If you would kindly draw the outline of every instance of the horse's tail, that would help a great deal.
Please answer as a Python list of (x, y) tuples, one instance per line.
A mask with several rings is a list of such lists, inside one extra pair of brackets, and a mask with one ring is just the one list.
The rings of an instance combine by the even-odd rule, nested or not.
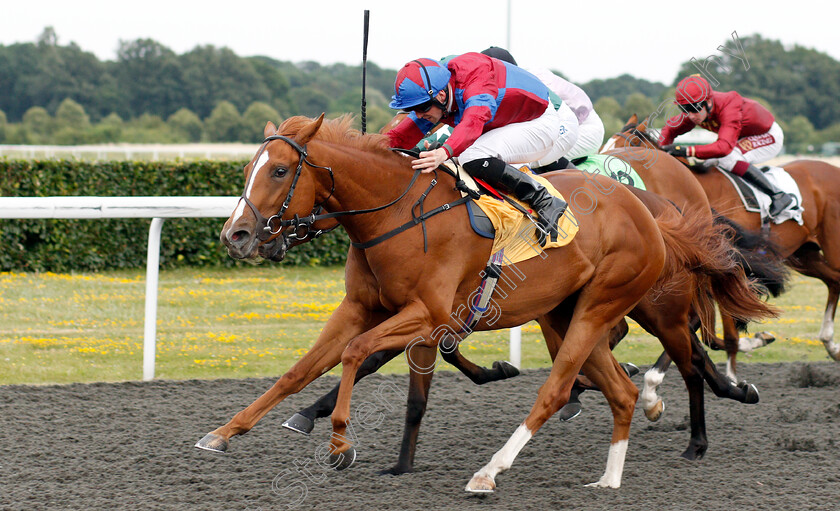
[(764, 293), (774, 297), (780, 296), (785, 290), (790, 275), (781, 252), (779, 245), (756, 232), (748, 230), (736, 222), (718, 213), (713, 210), (715, 224), (724, 224), (734, 231), (733, 242), (736, 249), (736, 261), (744, 270), (748, 277), (754, 278), (761, 287)]
[[(760, 299), (760, 288), (755, 281), (748, 278), (737, 260), (737, 251), (733, 245), (734, 233), (730, 227), (722, 223), (710, 223), (706, 213), (698, 209), (688, 209), (681, 215), (674, 209), (669, 208), (657, 216), (656, 220), (666, 246), (666, 264), (660, 279), (663, 284), (663, 291), (674, 285), (691, 285), (693, 290), (692, 302), (702, 324), (702, 335), (707, 344), (714, 334), (709, 328), (714, 322), (714, 302), (718, 304), (721, 311), (741, 321), (748, 322), (777, 316), (779, 311)], [(688, 272), (696, 282), (685, 282), (690, 279)]]

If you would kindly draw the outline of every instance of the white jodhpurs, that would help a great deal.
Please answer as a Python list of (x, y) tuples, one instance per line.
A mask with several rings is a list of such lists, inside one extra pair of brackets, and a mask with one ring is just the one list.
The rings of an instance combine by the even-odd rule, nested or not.
[(577, 141), (569, 152), (565, 155), (569, 160), (583, 156), (590, 155), (598, 153), (603, 142), (605, 130), (602, 120), (593, 108), (585, 120), (580, 124)]
[[(564, 116), (550, 104), (542, 115), (529, 121), (511, 124), (491, 130), (483, 134), (469, 147), (458, 156), (458, 161), (462, 165), (468, 162), (484, 158), (494, 157), (511, 164), (532, 162), (551, 155), (560, 150), (563, 145), (559, 141), (570, 129)], [(572, 111), (566, 106), (566, 111), (570, 114), (574, 124), (576, 139), (577, 121)], [(574, 139), (566, 146), (566, 151), (572, 147)], [(562, 154), (552, 160), (559, 158)]]
[(768, 133), (741, 138), (730, 153), (724, 157), (708, 159), (702, 164), (707, 167), (717, 166), (730, 172), (738, 161), (745, 161), (750, 164), (760, 164), (776, 156), (782, 151), (784, 135), (780, 126), (774, 122)]

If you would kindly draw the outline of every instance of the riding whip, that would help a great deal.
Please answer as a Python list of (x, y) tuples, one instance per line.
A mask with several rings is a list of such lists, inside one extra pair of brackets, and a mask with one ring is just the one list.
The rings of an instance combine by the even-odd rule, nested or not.
[(362, 90), (361, 113), (361, 130), (362, 134), (366, 134), (366, 101), (365, 97), (366, 91), (366, 65), (367, 51), (369, 27), (369, 10), (364, 10), (364, 23), (363, 46), (363, 56), (362, 79)]

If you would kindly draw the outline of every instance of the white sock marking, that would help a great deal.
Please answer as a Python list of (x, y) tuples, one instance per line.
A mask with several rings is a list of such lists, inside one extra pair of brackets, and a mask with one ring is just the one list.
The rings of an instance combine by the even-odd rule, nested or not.
[(657, 389), (664, 379), (664, 373), (656, 368), (652, 368), (646, 372), (644, 378), (644, 384), (641, 396), (644, 409), (647, 410), (651, 410), (659, 400), (657, 393)]
[(510, 468), (517, 455), (532, 437), (533, 435), (523, 423), (515, 431), (503, 447), (492, 458), (490, 462), (473, 475), (473, 479), (467, 484), (466, 491), (475, 491), (475, 487), (471, 488), (473, 481), (477, 478), (488, 478), (494, 481), (495, 476), (501, 472)]
[(594, 483), (587, 484), (586, 486), (597, 487), (620, 488), (628, 443), (628, 440), (622, 440), (610, 445), (606, 468), (604, 473), (600, 480)]

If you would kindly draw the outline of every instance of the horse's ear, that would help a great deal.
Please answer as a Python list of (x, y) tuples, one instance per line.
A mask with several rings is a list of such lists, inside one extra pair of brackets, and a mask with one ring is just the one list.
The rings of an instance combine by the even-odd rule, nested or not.
[(267, 138), (272, 135), (274, 135), (277, 131), (277, 127), (270, 121), (268, 121), (264, 129), (264, 137)]
[(643, 132), (647, 130), (649, 118), (645, 118), (642, 122), (637, 125), (636, 130), (639, 131)]
[(636, 124), (638, 123), (638, 116), (635, 112), (628, 120), (625, 125)]
[(294, 138), (298, 144), (303, 145), (309, 142), (313, 138), (315, 134), (319, 129), (324, 119), (325, 114), (323, 112), (317, 119), (308, 124), (298, 131)]

